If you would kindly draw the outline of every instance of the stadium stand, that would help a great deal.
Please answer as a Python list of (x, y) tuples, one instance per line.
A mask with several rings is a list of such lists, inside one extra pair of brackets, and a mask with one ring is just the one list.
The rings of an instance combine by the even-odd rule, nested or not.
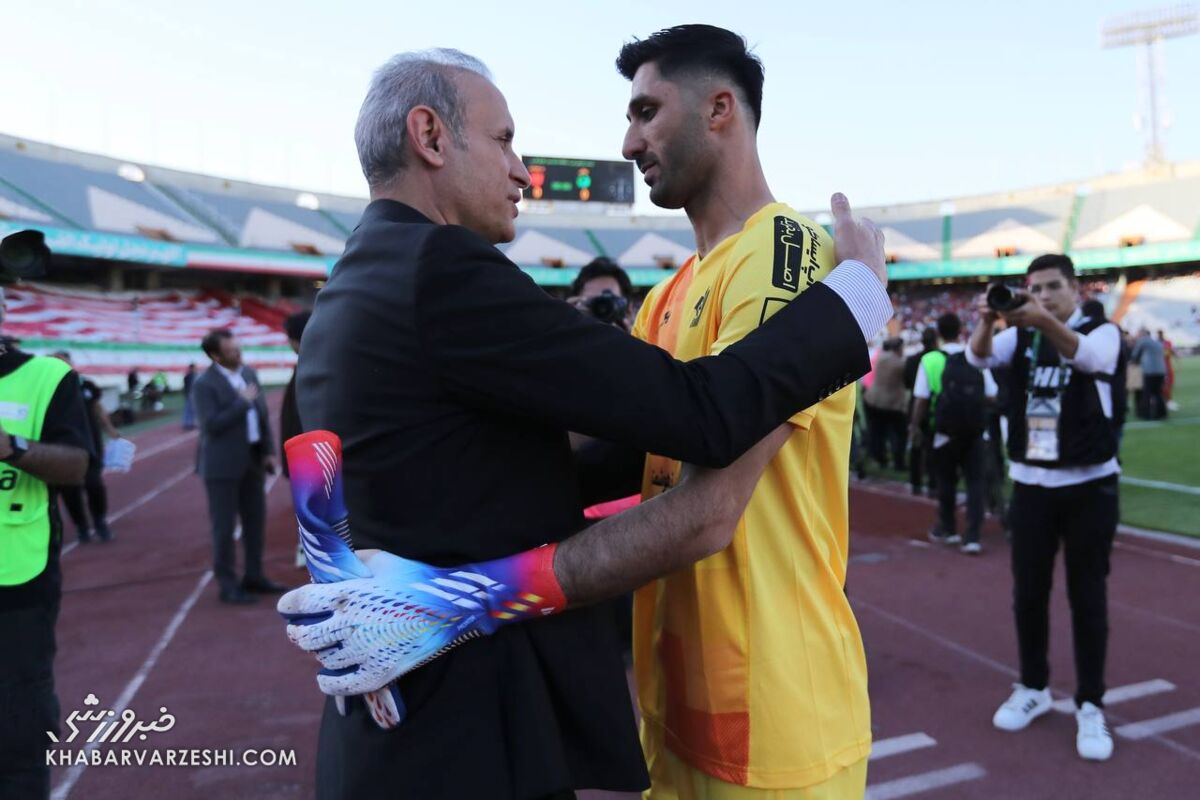
[(1200, 347), (1200, 272), (1161, 279), (1131, 282), (1125, 290), (1122, 307), (1112, 317), (1127, 330), (1133, 332), (1145, 328), (1155, 332), (1162, 330), (1178, 349), (1192, 349)]
[(216, 327), (230, 328), (239, 338), (247, 363), (266, 374), (287, 373), (296, 360), (282, 331), (282, 320), (293, 309), (289, 306), (276, 307), (255, 298), (238, 299), (216, 291), (100, 292), (42, 284), (26, 284), (6, 290), (5, 334), (20, 339), (23, 349), (44, 355), (62, 349), (69, 350), (78, 369), (102, 385), (121, 386), (130, 368), (146, 373), (164, 372), (172, 389), (178, 386), (189, 363), (205, 364), (198, 343), (205, 333)]
[[(311, 270), (327, 269), (338, 256), (364, 205), (365, 200), (251, 184), (139, 165), (0, 136), (0, 217), (69, 229), (126, 234), (162, 241), (217, 246), (231, 250), (234, 262), (240, 249), (312, 256)], [(1062, 249), (1105, 251), (1105, 256), (1083, 268), (1109, 268), (1131, 263), (1177, 263), (1200, 260), (1200, 163), (1187, 163), (1008, 193), (860, 209), (884, 227), (892, 261), (918, 268), (897, 271), (896, 278), (928, 278), (1018, 272), (1004, 260)], [(599, 254), (646, 273), (633, 276), (644, 286), (658, 281), (655, 269), (680, 263), (693, 247), (690, 229), (683, 217), (588, 213), (579, 206), (542, 204), (529, 206), (518, 221), (518, 238), (501, 248), (522, 267), (576, 268)], [(1147, 252), (1148, 260), (1111, 254), (1111, 250), (1174, 243), (1194, 243), (1167, 253)], [(569, 283), (569, 275), (549, 281), (547, 272), (536, 274), (555, 286)], [(818, 223), (829, 224), (824, 209), (808, 212)], [(251, 271), (264, 268), (244, 258)]]
[[(18, 316), (10, 323), (28, 342), (49, 348), (56, 340), (80, 344), (80, 362), (107, 377), (135, 361), (175, 370), (197, 355), (183, 347), (207, 327), (229, 325), (256, 342), (247, 354), (252, 363), (284, 369), (291, 357), (282, 351), (280, 323), (289, 311), (309, 304), (314, 289), (332, 268), (365, 205), (366, 200), (259, 185), (129, 163), (0, 135), (0, 234), (28, 226), (43, 228), (54, 251), (66, 259), (59, 275), (13, 294)], [(998, 194), (863, 208), (885, 231), (898, 315), (893, 332), (917, 331), (949, 309), (972, 321), (971, 301), (989, 278), (1020, 276), (1032, 255), (1067, 249), (1113, 315), (1126, 325), (1165, 329), (1183, 349), (1200, 346), (1200, 282), (1194, 273), (1200, 263), (1200, 161), (1149, 168), (1069, 183)], [(526, 203), (513, 241), (499, 247), (542, 285), (560, 293), (581, 265), (602, 254), (624, 265), (637, 287), (650, 287), (689, 256), (695, 243), (685, 216), (632, 216), (627, 209), (581, 204)], [(140, 290), (141, 312), (133, 314), (123, 274)], [(160, 314), (179, 314), (179, 325), (160, 325)], [(821, 225), (830, 224), (827, 212), (806, 212)], [(37, 323), (30, 315), (44, 314), (57, 314)], [(91, 328), (83, 319), (98, 314)]]

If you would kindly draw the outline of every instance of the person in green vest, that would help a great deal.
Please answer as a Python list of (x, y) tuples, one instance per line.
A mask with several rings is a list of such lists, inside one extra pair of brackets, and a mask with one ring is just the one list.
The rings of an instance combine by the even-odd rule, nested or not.
[[(46, 760), (47, 732), (59, 731), (59, 708), (54, 688), (55, 625), (61, 594), (60, 550), (62, 525), (58, 512), (57, 487), (82, 485), (92, 452), (87, 420), (78, 378), (62, 360), (25, 354), (7, 344), (0, 344), (0, 640), (8, 645), (0, 665), (0, 785), (0, 799), (17, 800), (48, 797), (50, 777)], [(0, 326), (3, 322), (3, 289), (0, 285)]]

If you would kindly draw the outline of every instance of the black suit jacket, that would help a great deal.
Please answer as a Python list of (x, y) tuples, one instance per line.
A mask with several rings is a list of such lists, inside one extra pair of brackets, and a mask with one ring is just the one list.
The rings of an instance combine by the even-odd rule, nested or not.
[[(250, 463), (251, 455), (248, 439), (246, 415), (250, 405), (231, 385), (215, 366), (211, 366), (193, 382), (192, 395), (200, 430), (198, 446), (198, 472), (206, 480), (231, 480), (240, 478)], [(260, 387), (260, 392), (254, 403), (258, 414), (262, 456), (273, 454), (274, 448), (267, 404), (255, 371), (247, 366), (242, 366), (242, 373), (246, 382)]]
[[(503, 556), (570, 536), (584, 525), (566, 429), (704, 465), (726, 465), (787, 418), (861, 376), (870, 367), (863, 336), (846, 305), (822, 284), (811, 287), (754, 333), (717, 356), (684, 363), (552, 298), (487, 242), (460, 226), (434, 225), (411, 208), (389, 200), (371, 202), (316, 303), (300, 352), (297, 386), (303, 428), (331, 430), (343, 438), (346, 494), (354, 543), (445, 566)], [(586, 608), (501, 629), (496, 635), (470, 642), (400, 681), (409, 718), (393, 732), (379, 732), (360, 707), (343, 719), (325, 705), (317, 790), (320, 797), (531, 798), (572, 787), (632, 790), (648, 785), (617, 644), (609, 621), (599, 609)]]

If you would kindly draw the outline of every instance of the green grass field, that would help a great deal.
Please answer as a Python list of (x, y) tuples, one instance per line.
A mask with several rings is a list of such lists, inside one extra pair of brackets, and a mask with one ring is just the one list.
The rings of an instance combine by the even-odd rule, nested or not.
[[(1192, 489), (1193, 493), (1166, 488), (1155, 488), (1133, 485), (1126, 480), (1121, 485), (1121, 521), (1127, 525), (1200, 537), (1200, 355), (1176, 360), (1176, 380), (1174, 399), (1180, 406), (1166, 422), (1144, 422), (1131, 415), (1126, 427), (1121, 452), (1123, 478), (1162, 482)], [(907, 482), (907, 475), (891, 470), (881, 470), (872, 462), (868, 462), (870, 474)]]
[[(1200, 493), (1200, 356), (1177, 360), (1174, 399), (1180, 406), (1166, 422), (1142, 422), (1133, 417), (1127, 425), (1121, 451), (1123, 477), (1157, 481), (1190, 487)], [(1200, 494), (1131, 485), (1126, 481), (1121, 488), (1122, 522), (1134, 526), (1200, 536)]]

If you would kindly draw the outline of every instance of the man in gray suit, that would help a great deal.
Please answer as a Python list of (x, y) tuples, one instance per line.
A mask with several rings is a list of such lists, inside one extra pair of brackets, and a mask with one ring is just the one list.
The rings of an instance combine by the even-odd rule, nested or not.
[[(213, 571), (218, 583), (221, 602), (239, 605), (255, 602), (254, 593), (280, 593), (289, 588), (265, 578), (262, 567), (265, 511), (264, 473), (274, 474), (278, 467), (266, 402), (254, 370), (242, 364), (241, 350), (234, 335), (227, 329), (217, 329), (204, 336), (201, 346), (213, 365), (195, 380), (192, 393), (200, 430), (198, 470), (206, 486), (214, 549)], [(244, 572), (240, 584), (235, 577), (234, 535), (235, 517), (240, 517), (243, 526)]]

